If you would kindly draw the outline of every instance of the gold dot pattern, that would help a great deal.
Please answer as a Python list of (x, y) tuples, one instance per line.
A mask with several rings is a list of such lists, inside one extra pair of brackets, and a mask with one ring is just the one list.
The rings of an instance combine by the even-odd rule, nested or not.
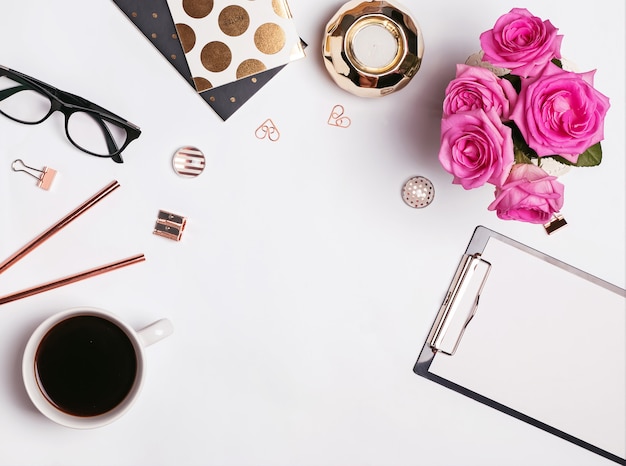
[(200, 92), (205, 91), (212, 88), (213, 87), (210, 81), (205, 78), (201, 77), (194, 77), (193, 79), (196, 89)]
[(187, 63), (194, 79), (204, 77), (211, 83), (213, 88), (284, 65), (293, 60), (304, 57), (304, 51), (298, 35), (286, 0), (246, 0), (166, 0), (175, 23), (178, 37), (182, 45)]
[[(168, 8), (167, 1), (151, 0), (129, 0), (120, 2), (114, 0), (122, 10), (161, 53), (164, 57), (168, 59), (183, 76), (195, 86), (184, 59), (180, 60), (184, 55), (184, 51)], [(189, 49), (194, 45), (194, 34), (192, 29), (187, 27), (189, 34), (187, 39)], [(210, 82), (205, 80), (209, 84), (202, 84), (206, 89), (211, 87)], [(183, 25), (183, 29), (187, 26)]]
[[(113, 0), (138, 29), (141, 34), (149, 39), (154, 47), (167, 59), (194, 90), (201, 89), (200, 95), (224, 122), (229, 118), (276, 75), (282, 67), (264, 71), (257, 75), (219, 86), (212, 86), (212, 76), (201, 77), (195, 73), (190, 72), (186, 55), (180, 42), (167, 0)], [(252, 9), (247, 9), (248, 0), (225, 0), (230, 4), (236, 3), (243, 4), (250, 13), (254, 13)], [(231, 69), (235, 70), (243, 58), (238, 57), (231, 63)], [(216, 1), (214, 9), (214, 20), (220, 11), (220, 7)], [(246, 33), (251, 37), (254, 31), (255, 26)], [(155, 39), (150, 38), (153, 31), (159, 36)], [(198, 53), (201, 48), (198, 41), (195, 49)], [(155, 12), (159, 16), (155, 19), (151, 14)], [(175, 0), (181, 5), (183, 0)], [(194, 83), (193, 76), (198, 78)], [(232, 45), (226, 40), (227, 45)]]
[(225, 43), (218, 41), (213, 41), (204, 46), (201, 52), (201, 61), (203, 66), (208, 70), (212, 72), (221, 72), (228, 68), (232, 60), (232, 53), (229, 47)]
[(260, 60), (252, 59), (248, 59), (241, 63), (237, 68), (236, 75), (238, 79), (258, 73), (266, 70), (266, 66)]
[(194, 30), (186, 24), (182, 23), (178, 23), (176, 26), (177, 32), (184, 52), (187, 53), (192, 50), (196, 42), (196, 38)]
[(218, 23), (220, 30), (229, 36), (239, 36), (245, 33), (250, 24), (250, 18), (247, 11), (241, 7), (234, 4), (223, 9), (220, 13), (218, 19)]
[(278, 0), (272, 0), (272, 7), (275, 13), (279, 16), (286, 19), (291, 17), (291, 14), (289, 10), (288, 6), (284, 1)]
[(190, 17), (195, 18), (203, 18), (209, 15), (213, 9), (214, 4), (213, 0), (183, 0), (182, 5), (184, 10)]
[(265, 54), (272, 55), (281, 51), (285, 45), (286, 37), (284, 30), (278, 25), (274, 23), (265, 23), (258, 27), (254, 35), (254, 41), (255, 45), (259, 51)]

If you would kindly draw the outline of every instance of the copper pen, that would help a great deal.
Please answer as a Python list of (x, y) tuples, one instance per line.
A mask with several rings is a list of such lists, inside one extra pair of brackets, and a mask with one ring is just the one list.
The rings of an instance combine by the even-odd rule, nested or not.
[[(118, 182), (114, 180), (75, 209), (28, 243), (0, 264), (0, 273), (5, 271), (78, 217), (120, 186)], [(14, 293), (0, 297), (0, 305), (53, 289), (123, 267), (137, 263), (145, 260), (145, 256), (142, 253), (134, 256), (61, 278)]]
[(114, 180), (97, 193), (83, 203), (75, 209), (28, 243), (0, 264), (0, 274), (6, 270), (63, 228), (120, 186), (118, 182)]
[(145, 260), (144, 254), (138, 254), (112, 263), (97, 267), (62, 278), (58, 279), (17, 292), (1, 297), (0, 298), (0, 305), (24, 298), (82, 280), (140, 262)]

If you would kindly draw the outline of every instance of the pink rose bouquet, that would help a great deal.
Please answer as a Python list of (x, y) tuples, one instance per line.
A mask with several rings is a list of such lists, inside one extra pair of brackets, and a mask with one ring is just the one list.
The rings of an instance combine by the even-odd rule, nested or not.
[(549, 176), (543, 169), (531, 164), (516, 164), (512, 168), (508, 177), (502, 185), (496, 187), (496, 198), (487, 209), (496, 211), (499, 218), (506, 220), (516, 220), (535, 223), (547, 223), (554, 212), (558, 212), (563, 204), (564, 186), (556, 180), (556, 176)]
[(482, 108), (453, 114), (442, 120), (442, 132), (441, 153), (445, 153), (447, 157), (440, 157), (441, 163), (445, 170), (454, 175), (453, 183), (460, 184), (466, 189), (476, 188), (488, 183), (498, 186), (504, 182), (514, 161), (511, 134), (511, 129), (502, 124), (495, 110), (491, 109), (486, 113)]
[(528, 145), (541, 157), (557, 154), (574, 164), (578, 162), (578, 157), (590, 147), (604, 139), (603, 128), (604, 117), (609, 107), (609, 99), (593, 88), (594, 71), (580, 74), (565, 71), (550, 62), (539, 77), (521, 80), (520, 105), (515, 106), (510, 118), (515, 122)]
[(512, 109), (517, 99), (517, 93), (510, 82), (499, 78), (492, 72), (484, 68), (475, 67), (462, 64), (457, 64), (456, 78), (448, 85), (443, 105), (443, 112), (444, 116), (466, 111), (481, 109), (487, 111), (493, 108), (496, 112), (500, 119), (508, 120)]
[(480, 35), (481, 53), (477, 64), (457, 64), (456, 77), (447, 85), (443, 106), (439, 159), (443, 168), (453, 176), (453, 183), (461, 185), (465, 189), (474, 189), (489, 183), (495, 187), (495, 199), (488, 208), (502, 219), (546, 224), (563, 206), (564, 187), (547, 166), (552, 165), (560, 168), (597, 166), (601, 162), (602, 154), (600, 143), (604, 138), (604, 119), (609, 107), (609, 99), (593, 87), (594, 71), (576, 73), (563, 69), (560, 52), (562, 37), (551, 23), (534, 16), (527, 9), (515, 8), (497, 20), (493, 28)]
[(557, 29), (548, 21), (543, 21), (539, 18), (534, 16), (526, 9), (514, 8), (509, 13), (502, 16), (496, 21), (494, 28), (481, 34), (480, 38), (481, 46), (485, 54), (484, 59), (494, 65), (510, 69), (512, 73), (523, 77), (534, 76), (541, 73), (544, 66), (554, 58), (560, 59), (560, 48), (563, 36), (557, 35)]

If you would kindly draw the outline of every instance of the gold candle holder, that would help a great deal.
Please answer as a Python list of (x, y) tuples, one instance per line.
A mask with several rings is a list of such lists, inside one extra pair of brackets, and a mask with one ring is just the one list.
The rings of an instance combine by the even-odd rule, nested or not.
[(352, 0), (343, 5), (327, 24), (323, 45), (324, 63), (331, 77), (342, 89), (362, 97), (380, 97), (404, 88), (417, 72), (421, 64), (424, 47), (422, 33), (416, 22), (407, 11), (391, 1), (374, 1)]

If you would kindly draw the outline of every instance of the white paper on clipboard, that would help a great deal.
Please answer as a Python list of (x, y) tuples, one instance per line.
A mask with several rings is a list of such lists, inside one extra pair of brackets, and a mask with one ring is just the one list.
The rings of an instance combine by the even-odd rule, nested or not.
[(626, 293), (621, 289), (483, 227), (477, 227), (466, 253), (489, 263), (491, 267), (482, 287), (475, 313), (463, 332), (453, 355), (432, 348), (432, 332), (414, 369), (417, 373), (622, 464), (626, 464)]

